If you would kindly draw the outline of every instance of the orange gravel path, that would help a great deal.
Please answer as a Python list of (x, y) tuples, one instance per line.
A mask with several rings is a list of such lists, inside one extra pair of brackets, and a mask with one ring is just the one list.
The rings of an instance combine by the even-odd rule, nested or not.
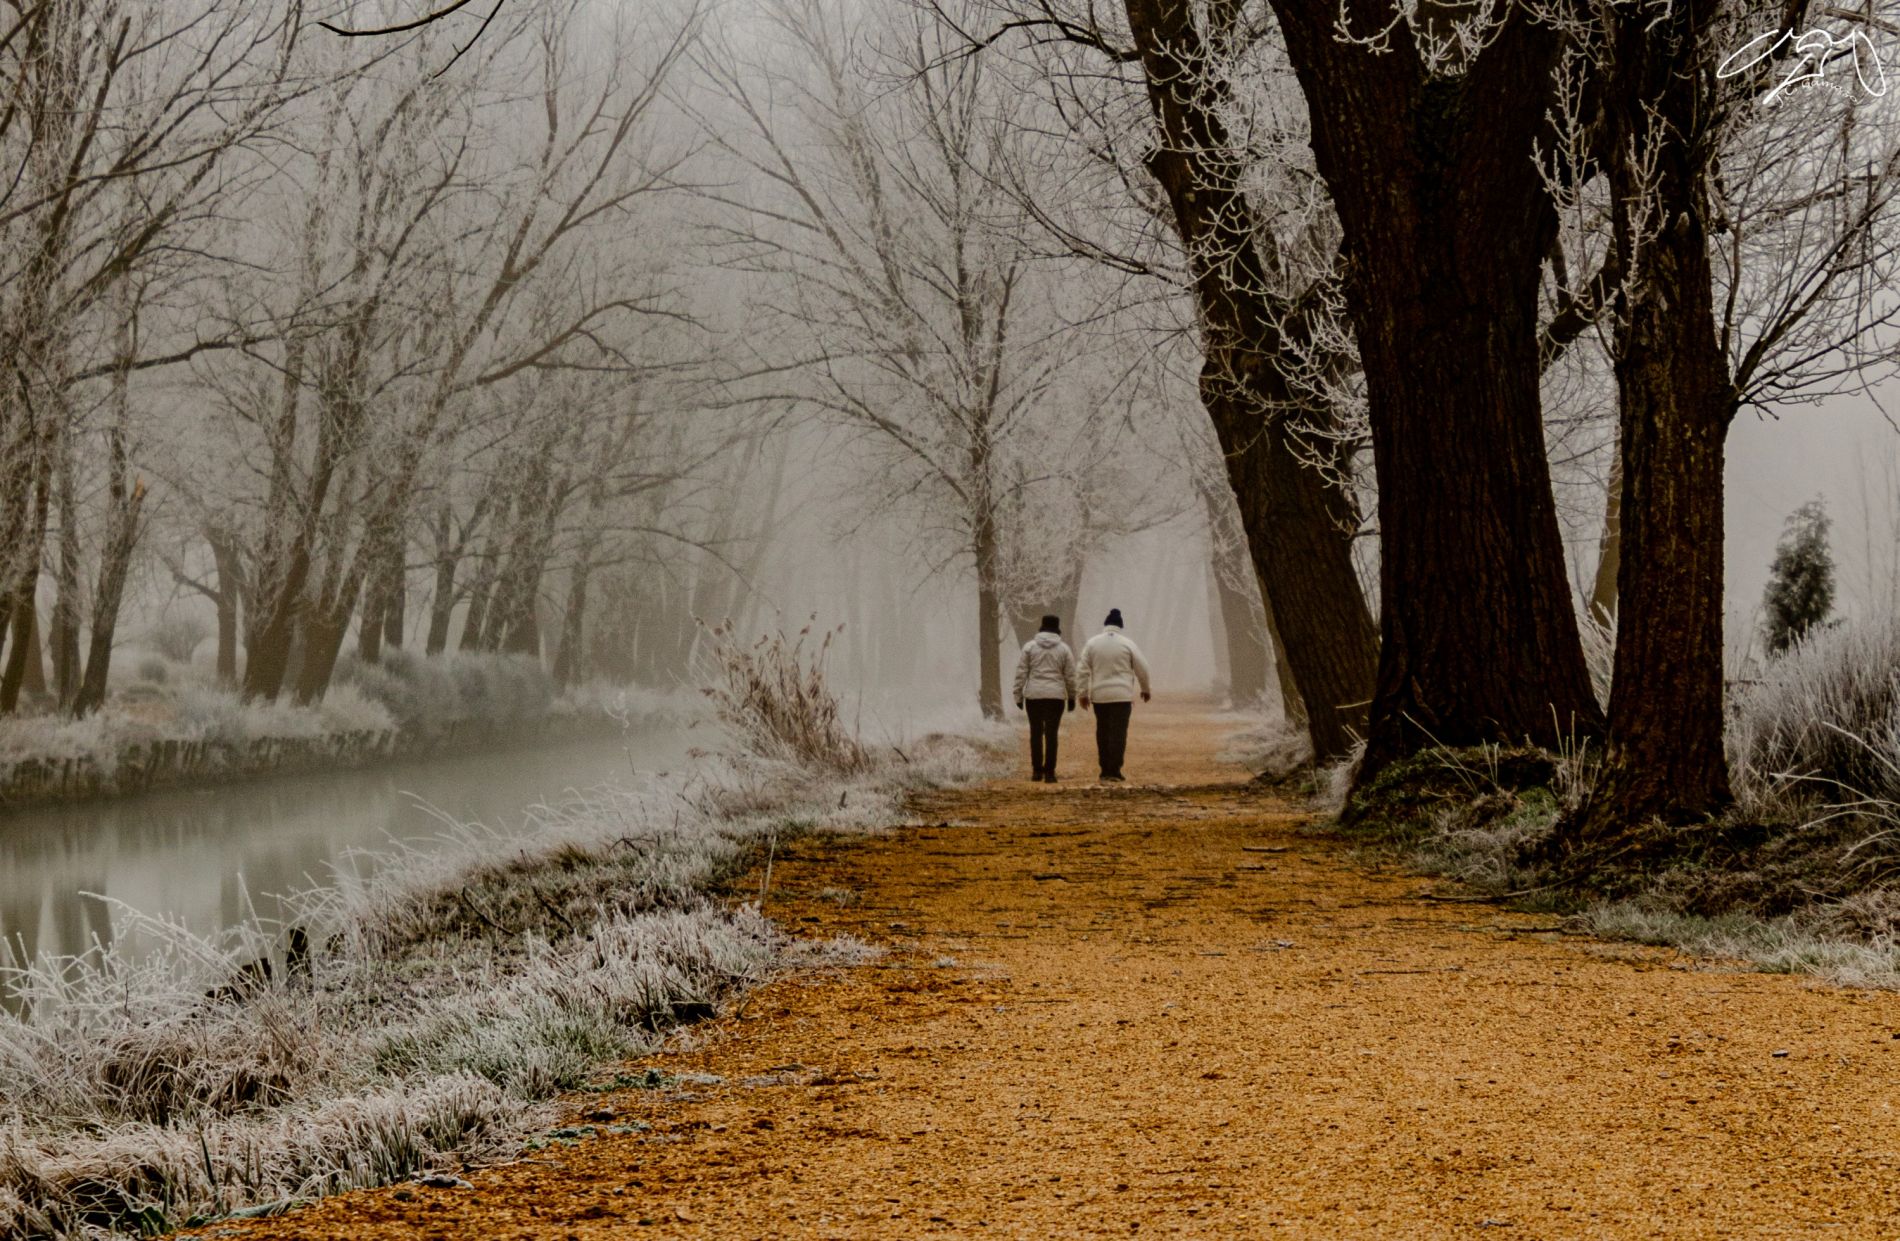
[(1137, 709), (1127, 770), (1142, 785), (1100, 790), (1084, 782), (1085, 729), (1068, 726), (1064, 785), (1007, 781), (924, 800), (920, 826), (862, 843), (802, 842), (776, 866), (770, 913), (814, 934), (848, 930), (892, 948), (878, 965), (770, 983), (737, 1012), (700, 1027), (696, 1047), (643, 1061), (664, 1071), (720, 1074), (722, 1082), (577, 1096), (573, 1122), (651, 1127), (554, 1143), (513, 1165), (469, 1172), (472, 1189), (392, 1189), (343, 1195), (277, 1220), (199, 1230), (249, 1238), (453, 1238), (1066, 1236), (1882, 1238), (1900, 1235), (1900, 997), (1832, 990), (1798, 979), (1731, 972), (1561, 935), (1548, 920), (1420, 899), (1425, 881), (1366, 873), (1326, 840), (1299, 834), (1303, 816), (1214, 760), (1224, 727), (1194, 712)]

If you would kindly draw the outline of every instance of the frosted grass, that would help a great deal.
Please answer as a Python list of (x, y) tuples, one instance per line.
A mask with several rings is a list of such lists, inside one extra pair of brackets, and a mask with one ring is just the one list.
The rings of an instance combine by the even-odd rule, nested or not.
[(0, 1236), (125, 1236), (504, 1155), (547, 1119), (546, 1101), (612, 1061), (651, 1050), (682, 1022), (709, 1015), (782, 967), (859, 961), (870, 951), (856, 941), (817, 946), (789, 942), (753, 907), (719, 898), (751, 860), (778, 838), (805, 831), (878, 831), (902, 821), (905, 795), (920, 787), (966, 782), (995, 773), (997, 751), (977, 740), (938, 736), (908, 747), (882, 747), (859, 776), (819, 775), (784, 762), (712, 759), (706, 771), (636, 792), (606, 786), (532, 809), (522, 827), (506, 831), (443, 819), (440, 841), (383, 858), (367, 881), (305, 893), (291, 904), (313, 947), (297, 971), (252, 965), (278, 942), (283, 928), (255, 923), (208, 940), (152, 918), (137, 921), (152, 954), (135, 962), (110, 950), (57, 960), (0, 962), (0, 984), (12, 1011), (0, 1013)]

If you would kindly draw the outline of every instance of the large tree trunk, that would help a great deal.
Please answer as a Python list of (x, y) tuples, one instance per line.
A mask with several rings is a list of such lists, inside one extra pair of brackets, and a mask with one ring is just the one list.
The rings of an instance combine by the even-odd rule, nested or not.
[(121, 283), (117, 290), (121, 300), (117, 360), (112, 382), (113, 421), (107, 432), (108, 488), (108, 531), (101, 551), (93, 602), (86, 667), (72, 710), (79, 717), (99, 708), (105, 701), (115, 634), (133, 555), (141, 530), (140, 522), (147, 488), (131, 474), (129, 434), (129, 369), (137, 352), (137, 294), (130, 284)]
[(399, 528), (394, 534), (379, 540), (369, 571), (370, 579), (358, 631), (358, 656), (365, 664), (379, 663), (383, 646), (400, 647), (402, 639), (405, 589), (405, 564), (406, 534)]
[(1711, 106), (1698, 64), (1716, 0), (1685, 0), (1659, 15), (1617, 12), (1612, 19), (1611, 176), (1618, 243), (1633, 260), (1615, 341), (1622, 485), (1618, 631), (1605, 763), (1589, 800), (1564, 835), (1586, 843), (1616, 837), (1655, 817), (1682, 824), (1703, 818), (1729, 801), (1722, 714), (1723, 473), (1725, 436), (1734, 409), (1726, 365), (1718, 342), (1702, 193)]
[(300, 705), (310, 705), (319, 701), (327, 691), (333, 676), (339, 653), (362, 592), (362, 572), (352, 572), (341, 586), (331, 606), (310, 606), (305, 613), (303, 632), (304, 645), (295, 683), (295, 698)]
[[(1358, 341), (1373, 440), (1381, 539), (1381, 645), (1360, 782), (1396, 759), (1427, 746), (1528, 740), (1547, 745), (1596, 734), (1603, 725), (1582, 654), (1546, 460), (1539, 392), (1538, 286), (1555, 216), (1533, 155), (1550, 107), (1560, 33), (1514, 7), (1461, 74), (1430, 73), (1403, 22), (1391, 29), (1388, 50), (1378, 53), (1340, 38), (1338, 0), (1272, 0), (1310, 111), (1313, 147), (1343, 229), (1347, 301)], [(1391, 27), (1385, 0), (1347, 0), (1343, 19), (1361, 33)], [(1298, 653), (1286, 599), (1268, 583), (1291, 656)], [(1296, 666), (1310, 711), (1316, 696)]]
[(1274, 610), (1288, 661), (1304, 693), (1315, 754), (1323, 761), (1343, 755), (1362, 726), (1373, 683), (1378, 638), (1352, 563), (1352, 535), (1358, 520), (1346, 495), (1303, 464), (1298, 450), (1299, 420), (1328, 421), (1330, 414), (1287, 384), (1285, 357), (1302, 325), (1301, 310), (1275, 299), (1260, 244), (1266, 239), (1245, 196), (1244, 172), (1220, 115), (1228, 86), (1210, 61), (1189, 0), (1124, 0), (1146, 77), (1150, 106), (1162, 139), (1148, 158), (1148, 167), (1165, 192), (1192, 270), (1202, 322), (1203, 368), (1199, 392), (1219, 438), (1250, 550)]
[(469, 602), (461, 635), (458, 642), (458, 650), (471, 651), (483, 649), (483, 634), (486, 626), (489, 603), (493, 591), (500, 552), (499, 541), (493, 529), (484, 541), (484, 549), (477, 562), (476, 575), (468, 591)]
[(383, 617), (383, 645), (390, 648), (400, 649), (405, 641), (407, 589), (403, 563), (399, 555), (393, 565), (391, 586), (386, 596)]
[(289, 551), (289, 563), (268, 594), (263, 617), (248, 645), (242, 696), (247, 700), (275, 701), (289, 672), (295, 631), (306, 602), (304, 594), (311, 566), (308, 536), (300, 531)]

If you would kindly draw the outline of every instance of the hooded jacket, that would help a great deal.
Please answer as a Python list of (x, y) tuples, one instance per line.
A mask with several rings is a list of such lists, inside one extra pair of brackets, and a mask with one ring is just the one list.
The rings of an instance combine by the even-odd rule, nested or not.
[(1120, 627), (1110, 625), (1086, 643), (1077, 662), (1076, 686), (1078, 694), (1100, 703), (1132, 702), (1138, 692), (1145, 694), (1150, 692), (1150, 674), (1146, 660), (1134, 642), (1125, 635)]
[(1037, 634), (1023, 647), (1014, 678), (1014, 700), (1019, 706), (1027, 699), (1071, 699), (1076, 693), (1075, 658), (1071, 649), (1058, 634), (1044, 631)]

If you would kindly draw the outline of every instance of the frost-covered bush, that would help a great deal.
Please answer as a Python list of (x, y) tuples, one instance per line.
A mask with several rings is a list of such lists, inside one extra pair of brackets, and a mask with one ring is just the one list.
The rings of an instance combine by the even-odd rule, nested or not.
[(212, 631), (201, 617), (189, 612), (175, 611), (168, 614), (149, 629), (144, 636), (144, 643), (170, 661), (188, 665), (196, 648)]
[(736, 641), (729, 624), (708, 628), (702, 655), (710, 683), (706, 689), (718, 718), (742, 746), (755, 756), (818, 766), (842, 772), (863, 771), (871, 760), (855, 731), (844, 724), (839, 701), (826, 680), (823, 663), (836, 630), (825, 631), (814, 649), (806, 650), (813, 629), (809, 624), (790, 639), (781, 633), (764, 636), (748, 647)]
[(154, 685), (163, 685), (170, 680), (171, 664), (163, 655), (151, 654), (138, 659), (133, 667), (136, 680)]
[(1734, 700), (1728, 745), (1736, 790), (1744, 805), (1758, 811), (1786, 807), (1790, 802), (1900, 801), (1900, 621), (1886, 620), (1815, 631), (1780, 658), (1769, 661), (1756, 682), (1743, 687)]
[(382, 704), (404, 728), (413, 728), (473, 721), (503, 725), (538, 718), (546, 713), (554, 694), (551, 680), (534, 656), (478, 653), (462, 653), (430, 657), (399, 649), (387, 651), (379, 664), (366, 664), (350, 655), (338, 660), (335, 683), (354, 686), (370, 699)]

